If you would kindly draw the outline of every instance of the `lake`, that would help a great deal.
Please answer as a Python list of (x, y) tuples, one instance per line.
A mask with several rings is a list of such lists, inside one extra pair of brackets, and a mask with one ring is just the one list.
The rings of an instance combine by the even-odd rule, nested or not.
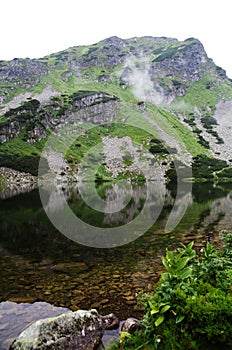
[[(191, 196), (187, 199), (189, 204), (185, 213), (177, 226), (170, 232), (165, 232), (165, 228), (173, 208), (175, 200), (175, 188), (160, 189), (158, 185), (154, 187), (154, 195), (149, 203), (151, 211), (158, 210), (157, 220), (147, 231), (129, 243), (108, 248), (100, 248), (88, 246), (75, 242), (59, 232), (49, 220), (42, 205), (38, 188), (21, 194), (17, 189), (1, 192), (0, 209), (0, 238), (1, 262), (0, 277), (1, 281), (0, 290), (1, 301), (23, 302), (28, 303), (44, 301), (56, 306), (66, 307), (72, 310), (95, 308), (102, 314), (113, 312), (121, 319), (131, 316), (140, 317), (142, 312), (136, 304), (136, 299), (139, 292), (152, 290), (162, 270), (161, 258), (167, 248), (171, 249), (177, 246), (180, 242), (187, 243), (194, 240), (196, 249), (200, 250), (206, 243), (210, 235), (210, 241), (218, 243), (220, 230), (232, 230), (232, 186), (227, 184), (216, 186), (205, 183), (197, 183), (193, 185)], [(77, 185), (72, 187), (64, 186), (60, 188), (70, 207), (81, 219), (93, 226), (108, 227), (123, 227), (138, 216), (146, 201), (146, 185), (139, 186), (135, 184), (131, 192), (132, 196), (123, 209), (117, 212), (99, 213), (90, 208), (82, 199)], [(106, 183), (98, 186), (97, 191), (103, 200), (114, 198), (118, 189), (117, 184)], [(52, 201), (47, 197), (47, 206), (59, 216), (61, 203), (55, 193)], [(176, 213), (187, 200), (185, 195), (177, 202)], [(158, 209), (156, 203), (162, 197), (162, 207)], [(46, 198), (46, 189), (44, 189), (44, 198)]]

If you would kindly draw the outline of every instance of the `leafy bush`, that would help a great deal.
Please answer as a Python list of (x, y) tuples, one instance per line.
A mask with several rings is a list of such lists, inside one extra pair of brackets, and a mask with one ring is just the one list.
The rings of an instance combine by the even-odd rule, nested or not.
[(146, 326), (145, 330), (141, 329), (135, 334), (122, 334), (120, 342), (113, 345), (110, 349), (144, 349), (179, 350), (232, 349), (232, 343), (231, 337), (232, 331), (232, 296), (231, 292), (232, 280), (232, 253), (231, 249), (232, 241), (232, 235), (226, 232), (222, 232), (222, 237), (223, 247), (217, 250), (208, 242), (206, 246), (202, 251), (200, 256), (197, 256), (196, 252), (193, 248), (194, 243), (192, 242), (185, 246), (184, 245), (172, 252), (167, 250), (165, 256), (161, 259), (166, 270), (161, 276), (160, 280), (153, 293), (143, 294), (140, 299), (140, 303), (143, 307), (145, 312), (143, 322)]
[(215, 173), (222, 170), (223, 168), (227, 168), (228, 167), (226, 161), (221, 160), (208, 157), (205, 155), (199, 155), (193, 158), (192, 168), (193, 176), (193, 177), (198, 178), (205, 178), (209, 180), (214, 178), (214, 173)]
[(7, 119), (14, 120), (20, 120), (20, 118), (24, 118), (28, 119), (30, 117), (34, 117), (40, 105), (40, 103), (38, 100), (34, 99), (25, 102), (20, 106), (16, 108), (12, 109), (11, 109), (5, 113), (6, 120)]
[(35, 176), (39, 175), (38, 174), (38, 169), (40, 160), (40, 156), (38, 155), (20, 155), (15, 154), (9, 155), (11, 154), (4, 155), (6, 154), (0, 154), (0, 162), (1, 166), (7, 167), (18, 171), (23, 172), (29, 173)]
[(217, 176), (220, 178), (223, 178), (232, 179), (232, 168), (228, 168), (230, 167), (223, 169), (224, 170), (218, 173), (217, 172)]
[(209, 142), (204, 139), (203, 136), (199, 135), (198, 136), (198, 143), (207, 149), (211, 148), (210, 147), (210, 146)]

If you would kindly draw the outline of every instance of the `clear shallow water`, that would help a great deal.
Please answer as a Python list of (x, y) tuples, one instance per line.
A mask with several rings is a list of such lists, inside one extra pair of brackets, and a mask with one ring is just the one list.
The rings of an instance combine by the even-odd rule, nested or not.
[(31, 304), (27, 303), (22, 303), (18, 304), (13, 302), (6, 301), (0, 303), (0, 350), (7, 350), (15, 338), (25, 329), (30, 325), (37, 320), (48, 317), (54, 317), (66, 312), (71, 311), (66, 308), (55, 307), (45, 302), (39, 302)]
[[(77, 243), (69, 239), (56, 230), (47, 217), (41, 204), (38, 190), (12, 196), (10, 192), (3, 194), (0, 203), (0, 261), (1, 265), (0, 274), (0, 301), (9, 301), (30, 303), (42, 301), (73, 310), (95, 308), (102, 314), (113, 312), (121, 319), (131, 316), (140, 316), (141, 312), (136, 304), (136, 298), (139, 292), (152, 290), (162, 270), (161, 257), (165, 251), (166, 247), (173, 248), (181, 241), (187, 243), (194, 239), (196, 248), (200, 249), (206, 242), (209, 233), (213, 242), (218, 242), (220, 229), (232, 230), (232, 189), (227, 185), (216, 187), (205, 183), (194, 185), (189, 206), (184, 217), (176, 228), (171, 233), (165, 233), (164, 229), (174, 203), (174, 190), (166, 189), (165, 196), (165, 203), (158, 220), (154, 224), (146, 233), (136, 240), (123, 246), (109, 249), (101, 249), (88, 247)], [(123, 225), (137, 215), (143, 206), (146, 198), (146, 186), (134, 186), (133, 191), (133, 198), (121, 212), (105, 215), (94, 212), (82, 201), (77, 187), (62, 188), (63, 192), (74, 212), (81, 218), (92, 225), (112, 226)], [(103, 198), (113, 198), (115, 194), (115, 188), (108, 184), (98, 187), (98, 191)], [(179, 202), (180, 207), (187, 198), (184, 197)], [(54, 209), (59, 205), (58, 201), (53, 201)]]

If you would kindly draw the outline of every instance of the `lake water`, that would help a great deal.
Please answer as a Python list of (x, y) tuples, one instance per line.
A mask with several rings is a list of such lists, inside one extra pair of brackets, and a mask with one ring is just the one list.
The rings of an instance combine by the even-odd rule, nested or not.
[[(0, 261), (1, 265), (0, 274), (0, 301), (24, 302), (28, 303), (44, 301), (56, 306), (66, 307), (72, 310), (95, 308), (102, 314), (113, 312), (121, 319), (131, 316), (139, 317), (141, 312), (136, 304), (136, 297), (140, 291), (151, 291), (157, 281), (162, 270), (161, 258), (167, 247), (171, 249), (177, 246), (179, 242), (187, 243), (194, 240), (196, 249), (203, 247), (207, 241), (209, 234), (212, 242), (218, 242), (220, 230), (232, 230), (232, 186), (227, 184), (215, 187), (209, 183), (193, 184), (192, 194), (188, 199), (189, 205), (184, 216), (176, 228), (170, 232), (165, 233), (165, 228), (175, 201), (175, 189), (165, 189), (163, 206), (159, 216), (155, 223), (142, 235), (137, 239), (127, 244), (112, 248), (95, 248), (76, 243), (59, 232), (51, 223), (44, 211), (38, 189), (20, 194), (16, 190), (1, 192), (0, 209), (0, 246), (1, 254)], [(134, 185), (132, 193), (132, 198), (124, 209), (116, 213), (96, 213), (83, 202), (77, 187), (62, 187), (61, 189), (69, 205), (79, 217), (92, 225), (106, 227), (125, 225), (137, 216), (145, 204), (146, 198), (146, 186)], [(118, 189), (115, 184), (103, 184), (96, 189), (103, 199), (114, 198), (115, 194)], [(54, 212), (60, 208), (59, 199), (49, 202), (49, 198), (47, 203), (51, 205)], [(183, 196), (177, 203), (181, 207), (187, 199)], [(155, 202), (150, 205), (156, 209)]]

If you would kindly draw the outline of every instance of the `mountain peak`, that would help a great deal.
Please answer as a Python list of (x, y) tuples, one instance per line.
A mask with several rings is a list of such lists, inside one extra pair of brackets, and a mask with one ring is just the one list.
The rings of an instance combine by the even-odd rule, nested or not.
[(106, 44), (104, 45), (107, 45), (120, 46), (124, 44), (126, 41), (125, 39), (120, 38), (116, 36), (112, 36), (112, 37), (107, 38), (102, 41)]
[[(208, 57), (201, 42), (197, 39), (191, 37), (181, 42), (174, 38), (145, 36), (126, 39), (113, 36), (92, 45), (73, 47), (40, 59), (17, 59), (10, 61), (0, 61), (0, 102), (2, 106), (0, 120), (0, 160), (5, 166), (16, 167), (18, 163), (18, 150), (22, 148), (22, 157), (19, 170), (25, 170), (26, 160), (29, 168), (31, 163), (39, 159), (41, 143), (47, 138), (47, 130), (57, 130), (68, 125), (68, 132), (75, 133), (77, 128), (82, 128), (86, 122), (95, 124), (110, 123), (116, 118), (123, 122), (128, 118), (135, 118), (137, 123), (145, 123), (149, 118), (151, 125), (155, 125), (163, 141), (174, 154), (178, 151), (181, 160), (191, 162), (191, 157), (200, 154), (206, 154), (210, 151), (215, 155), (227, 160), (232, 159), (231, 146), (232, 140), (228, 134), (229, 121), (227, 117), (223, 118), (224, 125), (219, 125), (219, 116), (232, 105), (225, 103), (232, 100), (232, 85), (225, 72), (214, 64)], [(67, 158), (71, 168), (78, 168), (79, 152), (82, 152), (82, 147), (78, 142), (75, 159)], [(166, 154), (160, 143), (151, 144), (147, 141), (152, 151), (162, 153), (166, 162)], [(10, 149), (8, 142), (13, 148), (13, 153), (6, 159), (5, 155)], [(216, 114), (217, 120), (213, 116), (221, 100), (221, 110)], [(12, 138), (17, 140), (15, 149), (11, 142)], [(107, 138), (112, 130), (107, 127)], [(225, 126), (226, 132), (221, 133), (221, 128)], [(101, 137), (106, 134), (103, 127)], [(27, 158), (30, 150), (31, 157)], [(88, 134), (85, 140), (89, 140)], [(122, 159), (123, 168), (125, 163)]]

